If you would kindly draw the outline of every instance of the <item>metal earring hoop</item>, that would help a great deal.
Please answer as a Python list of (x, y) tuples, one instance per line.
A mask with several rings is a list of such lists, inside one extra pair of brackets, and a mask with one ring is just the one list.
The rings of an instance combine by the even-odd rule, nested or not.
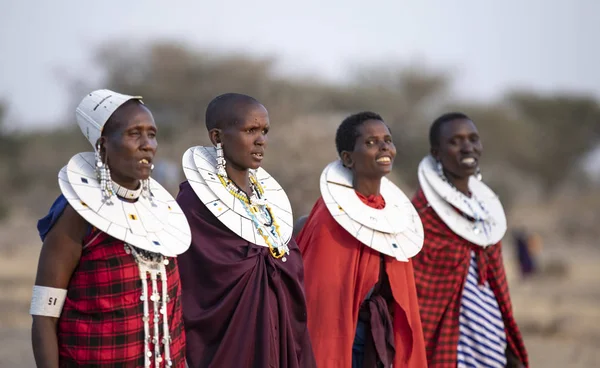
[(480, 167), (477, 167), (477, 169), (475, 175), (476, 179), (480, 181), (482, 181), (483, 178), (482, 173)]
[(438, 175), (443, 179), (445, 179), (444, 171), (443, 170), (443, 166), (441, 162), (442, 161), (437, 161), (436, 167)]

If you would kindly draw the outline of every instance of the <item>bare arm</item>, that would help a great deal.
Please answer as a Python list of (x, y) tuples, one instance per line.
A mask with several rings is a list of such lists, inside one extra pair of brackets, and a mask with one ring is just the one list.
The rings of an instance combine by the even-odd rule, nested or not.
[[(67, 289), (71, 277), (81, 257), (83, 239), (88, 226), (84, 219), (68, 204), (63, 213), (48, 234), (43, 243), (39, 260), (35, 285)], [(57, 318), (46, 316), (34, 315), (32, 326), (32, 343), (35, 360), (38, 368), (58, 368), (59, 362), (57, 335)]]

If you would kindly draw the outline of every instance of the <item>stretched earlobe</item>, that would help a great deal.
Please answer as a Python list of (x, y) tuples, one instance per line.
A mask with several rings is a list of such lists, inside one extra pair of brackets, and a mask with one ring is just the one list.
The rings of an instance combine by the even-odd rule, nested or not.
[(349, 152), (345, 151), (344, 151), (342, 152), (341, 153), (340, 158), (344, 167), (351, 169), (352, 168), (354, 163), (353, 162), (352, 158)]
[(439, 150), (436, 148), (431, 148), (430, 150), (430, 154), (436, 161), (440, 161), (439, 154)]
[(221, 137), (221, 130), (216, 128), (209, 131), (209, 138), (214, 146), (222, 142)]

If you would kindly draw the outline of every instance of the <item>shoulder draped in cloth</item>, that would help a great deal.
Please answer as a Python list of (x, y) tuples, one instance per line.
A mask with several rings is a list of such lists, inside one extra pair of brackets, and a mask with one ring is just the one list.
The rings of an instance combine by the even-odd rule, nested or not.
[(188, 219), (192, 233), (192, 244), (189, 250), (178, 257), (182, 283), (183, 307), (187, 346), (187, 358), (190, 368), (214, 367), (219, 368), (255, 367), (308, 368), (315, 367), (314, 359), (306, 326), (306, 306), (303, 288), (303, 266), (299, 250), (292, 239), (288, 245), (291, 250), (286, 262), (272, 257), (268, 248), (249, 243), (231, 231), (216, 218), (199, 199), (187, 181), (181, 184), (177, 201)]
[[(298, 238), (305, 265), (306, 281), (305, 280), (308, 308), (308, 326), (318, 368), (352, 367), (352, 347), (356, 332), (360, 308), (368, 293), (378, 282), (380, 274), (381, 254), (363, 244), (341, 227), (331, 215), (321, 197), (315, 205)], [(385, 255), (385, 272), (389, 281), (392, 296), (389, 304), (382, 298), (370, 299), (366, 306), (372, 317), (376, 316), (381, 318), (371, 318), (369, 333), (373, 338), (377, 355), (392, 364), (394, 368), (422, 368), (427, 366), (424, 343), (411, 262), (400, 262)], [(359, 195), (364, 202), (374, 208), (381, 207), (376, 198), (367, 198)], [(386, 346), (391, 341), (393, 346)]]
[(425, 233), (425, 239), (423, 248), (413, 261), (423, 327), (427, 349), (429, 367), (438, 368), (455, 368), (457, 364), (457, 349), (459, 337), (459, 316), (462, 291), (468, 273), (472, 250), (475, 253), (479, 272), (479, 285), (487, 280), (496, 298), (502, 314), (509, 348), (524, 365), (528, 367), (528, 360), (521, 334), (514, 318), (502, 256), (501, 242), (485, 248), (471, 243), (452, 232), (429, 205), (422, 191), (420, 189), (412, 200), (421, 217)]

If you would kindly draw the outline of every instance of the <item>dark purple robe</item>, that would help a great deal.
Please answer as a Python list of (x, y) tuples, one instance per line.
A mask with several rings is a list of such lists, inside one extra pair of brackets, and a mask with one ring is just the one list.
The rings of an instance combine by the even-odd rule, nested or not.
[(232, 232), (215, 217), (200, 200), (187, 181), (181, 184), (177, 200), (188, 220), (192, 231), (192, 245), (188, 251), (178, 257), (182, 285), (183, 309), (186, 334), (186, 356), (190, 368), (202, 368), (206, 367), (225, 368), (253, 367), (260, 368), (272, 367), (289, 368), (316, 367), (307, 329), (307, 312), (303, 281), (303, 265), (299, 249), (292, 239), (288, 245), (290, 252), (285, 263), (271, 256), (268, 248), (250, 243)]

